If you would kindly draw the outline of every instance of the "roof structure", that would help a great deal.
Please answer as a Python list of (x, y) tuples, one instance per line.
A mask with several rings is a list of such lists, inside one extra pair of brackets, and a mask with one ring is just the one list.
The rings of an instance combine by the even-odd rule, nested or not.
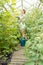
[(16, 8), (21, 9), (26, 9), (26, 10), (33, 6), (33, 5), (36, 6), (37, 4), (37, 7), (40, 2), (39, 0), (16, 0)]
[[(17, 0), (15, 1), (17, 2), (12, 4), (12, 2), (8, 3), (6, 3), (4, 7), (5, 7), (6, 10), (10, 10), (11, 12), (11, 8), (16, 8), (19, 12), (21, 9), (30, 10), (34, 7), (32, 6), (36, 7), (40, 4), (40, 0)], [(16, 7), (15, 5), (16, 3)], [(4, 10), (4, 9), (3, 8), (3, 10)]]

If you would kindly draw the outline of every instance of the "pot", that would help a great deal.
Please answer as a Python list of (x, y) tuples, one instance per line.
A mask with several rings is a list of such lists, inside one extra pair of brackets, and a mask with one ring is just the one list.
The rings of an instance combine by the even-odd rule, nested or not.
[(2, 65), (6, 65), (8, 64), (4, 62), (2, 63), (0, 64)]

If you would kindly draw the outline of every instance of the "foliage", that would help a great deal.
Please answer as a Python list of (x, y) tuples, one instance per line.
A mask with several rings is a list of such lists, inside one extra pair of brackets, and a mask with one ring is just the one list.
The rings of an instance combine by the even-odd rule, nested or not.
[(4, 1), (0, 0), (0, 12), (5, 11), (9, 11), (10, 9), (10, 12), (14, 12), (16, 10), (15, 6), (16, 4), (16, 0), (2, 0)]
[[(11, 12), (11, 10), (10, 11), (9, 10), (8, 11), (7, 10), (6, 11), (5, 10), (4, 11), (0, 12), (0, 55), (2, 55), (2, 54), (6, 54), (6, 53), (12, 52), (14, 50), (17, 49), (16, 47), (17, 47), (18, 44), (19, 43), (19, 40), (17, 38), (20, 38), (21, 35), (20, 35), (20, 32), (19, 32), (19, 23), (18, 23), (18, 19), (15, 17), (19, 14), (17, 14), (17, 10), (15, 8), (14, 9), (11, 7), (11, 9), (13, 9), (13, 11)], [(0, 2), (1, 4), (0, 5), (2, 5), (3, 4), (3, 7), (6, 3), (10, 2), (10, 0), (3, 0), (3, 1), (0, 0)], [(13, 4), (13, 2), (15, 2), (15, 0), (12, 0), (12, 4)], [(0, 6), (2, 8), (2, 6)], [(15, 5), (15, 4), (14, 4)], [(12, 5), (11, 5), (12, 6)], [(15, 11), (14, 11), (15, 10)], [(16, 12), (15, 12), (16, 11)]]
[(43, 4), (43, 0), (39, 0), (42, 2)]
[(42, 10), (38, 8), (36, 8), (34, 9), (30, 12), (29, 12), (26, 17), (26, 21), (27, 29), (26, 27), (27, 31), (26, 32), (28, 40), (26, 43), (25, 48), (25, 53), (26, 57), (30, 60), (23, 65), (43, 65), (43, 17)]
[(41, 30), (43, 33), (43, 17), (42, 10), (37, 8), (33, 8), (32, 11), (28, 12), (28, 14), (26, 16), (26, 33), (28, 40), (29, 38), (33, 39), (34, 35), (35, 37)]
[(14, 17), (13, 19), (13, 16), (11, 16), (10, 12), (4, 12), (1, 16), (0, 14), (1, 19), (0, 20), (0, 49), (5, 48), (10, 48), (8, 47), (13, 48), (14, 48), (16, 44), (17, 45), (19, 43), (18, 39), (16, 39), (20, 37), (19, 28), (18, 20)]

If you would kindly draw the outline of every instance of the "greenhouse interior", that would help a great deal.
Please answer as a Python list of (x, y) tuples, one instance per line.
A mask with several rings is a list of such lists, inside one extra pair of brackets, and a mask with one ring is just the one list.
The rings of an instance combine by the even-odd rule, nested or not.
[(0, 65), (43, 65), (43, 0), (0, 0)]

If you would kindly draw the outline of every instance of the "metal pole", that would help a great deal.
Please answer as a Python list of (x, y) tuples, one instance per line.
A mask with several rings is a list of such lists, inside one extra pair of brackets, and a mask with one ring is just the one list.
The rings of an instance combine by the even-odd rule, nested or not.
[(23, 10), (23, 0), (21, 0), (21, 5)]

